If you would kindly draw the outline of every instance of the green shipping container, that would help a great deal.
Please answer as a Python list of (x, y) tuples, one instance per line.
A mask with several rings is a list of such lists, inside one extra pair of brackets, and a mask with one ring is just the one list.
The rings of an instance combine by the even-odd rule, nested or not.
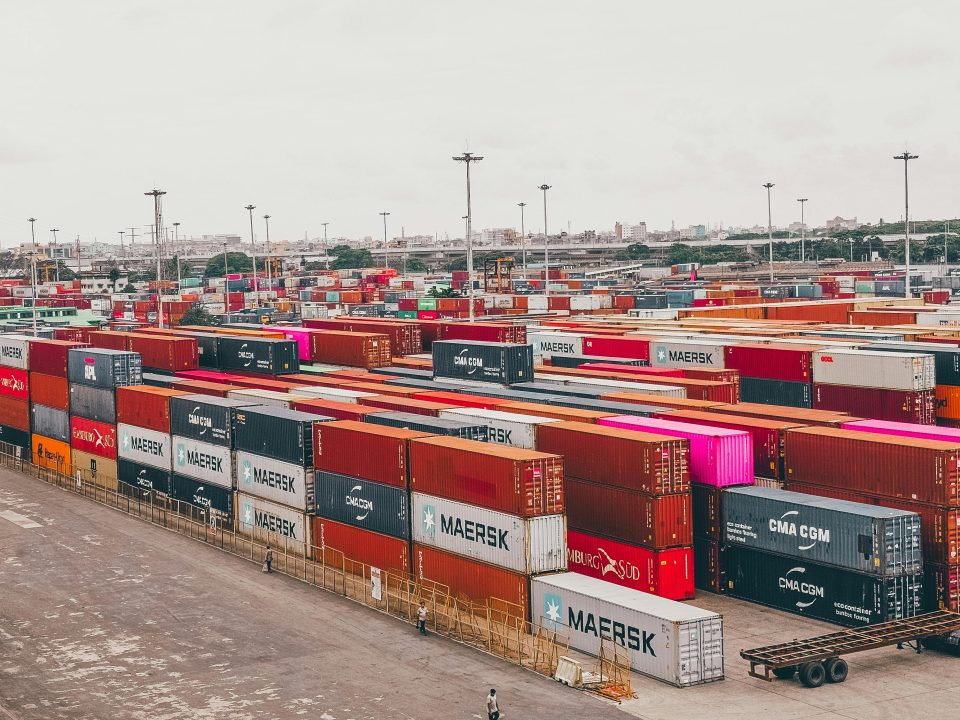
[(397, 317), (400, 319), (417, 319), (418, 315), (418, 312), (414, 310), (402, 310), (397, 312)]
[(325, 296), (325, 302), (340, 302), (340, 291), (326, 291)]
[(436, 311), (436, 298), (419, 298), (417, 302), (417, 310)]

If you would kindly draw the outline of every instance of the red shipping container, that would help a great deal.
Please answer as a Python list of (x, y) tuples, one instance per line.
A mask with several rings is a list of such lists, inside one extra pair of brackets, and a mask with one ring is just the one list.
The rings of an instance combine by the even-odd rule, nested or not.
[(327, 363), (365, 368), (389, 366), (391, 359), (391, 348), (389, 336), (377, 333), (333, 331), (328, 331), (310, 333), (310, 357), (313, 362)]
[(924, 563), (924, 580), (923, 584), (927, 611), (948, 610), (952, 612), (960, 612), (960, 564), (951, 564), (947, 565)]
[(866, 387), (860, 387), (815, 383), (813, 387), (813, 401), (814, 409), (853, 413), (874, 419), (921, 424), (936, 424), (936, 394), (934, 390), (908, 391)]
[(441, 403), (409, 397), (404, 397), (392, 395), (376, 395), (357, 398), (357, 404), (391, 411), (406, 412), (437, 417), (442, 410), (453, 409), (457, 407), (451, 403)]
[(407, 541), (319, 517), (313, 517), (312, 537), (318, 562), (344, 570), (349, 573), (369, 578), (371, 566), (407, 577), (410, 571), (409, 545)]
[(350, 382), (341, 386), (345, 389), (354, 391), (374, 393), (380, 395), (407, 397), (411, 397), (420, 393), (420, 389), (380, 383), (368, 382)]
[(333, 418), (337, 420), (349, 420), (362, 422), (367, 415), (384, 411), (379, 408), (365, 407), (358, 404), (341, 402), (317, 398), (304, 400), (293, 403), (292, 409), (300, 411)]
[(506, 402), (497, 408), (501, 411), (540, 416), (566, 421), (595, 424), (599, 419), (612, 416), (616, 413), (585, 410), (560, 406), (554, 406), (528, 402)]
[(632, 359), (649, 360), (649, 347), (650, 339), (646, 337), (638, 337), (590, 335), (583, 338), (583, 353), (586, 355)]
[(22, 400), (29, 401), (30, 397), (29, 390), (29, 375), (27, 371), (22, 369), (5, 366), (0, 366), (0, 396), (10, 397)]
[(571, 528), (654, 549), (691, 545), (693, 538), (691, 497), (689, 493), (654, 496), (568, 477), (566, 483), (568, 526)]
[(756, 378), (775, 379), (799, 382), (809, 382), (811, 378), (812, 353), (823, 346), (745, 343), (738, 345), (728, 345), (724, 347), (725, 368), (738, 370), (741, 376)]
[(610, 427), (603, 427), (577, 422), (544, 423), (537, 427), (537, 450), (563, 456), (566, 476), (655, 495), (687, 492), (690, 488), (688, 461), (688, 442), (684, 439)]
[(413, 567), (417, 581), (431, 581), (447, 587), (452, 596), (464, 595), (477, 604), (485, 605), (491, 600), (501, 600), (510, 604), (505, 607), (495, 601), (493, 605), (522, 620), (529, 618), (529, 578), (524, 575), (440, 550), (430, 546), (413, 543)]
[(191, 380), (195, 380), (225, 383), (232, 383), (236, 380), (244, 378), (240, 375), (206, 370), (193, 370), (189, 371), (183, 371), (175, 373), (176, 377)]
[(488, 397), (476, 395), (446, 391), (426, 391), (416, 393), (412, 397), (416, 399), (426, 400), (431, 402), (442, 403), (457, 407), (467, 407), (487, 409), (496, 409), (507, 403), (509, 399)]
[[(307, 373), (295, 373), (297, 374), (283, 375), (284, 382), (293, 383), (300, 385), (309, 386), (342, 387), (348, 386), (352, 381), (343, 378), (333, 377), (329, 375), (319, 375)], [(263, 376), (267, 378), (273, 376)]]
[(692, 547), (656, 551), (568, 529), (567, 538), (568, 567), (570, 571), (607, 581), (621, 586), (675, 600), (692, 599), (695, 593), (694, 580), (694, 559)]
[(69, 411), (69, 384), (67, 378), (33, 372), (30, 375), (30, 400), (35, 404), (43, 405), (66, 411)]
[(728, 383), (675, 377), (664, 377), (655, 372), (647, 375), (642, 375), (626, 372), (599, 371), (579, 368), (572, 368), (552, 367), (543, 369), (547, 374), (560, 375), (575, 377), (580, 376), (604, 378), (622, 381), (644, 383), (655, 385), (666, 385), (684, 388), (687, 399), (727, 403), (733, 403), (738, 401), (737, 389), (732, 383)]
[(938, 505), (960, 506), (960, 484), (958, 468), (960, 461), (960, 445), (918, 438), (883, 435), (831, 428), (804, 428), (787, 431), (785, 447), (785, 473), (789, 482), (845, 488), (855, 492), (882, 497), (901, 498)]
[(822, 427), (838, 427), (843, 423), (857, 419), (845, 413), (839, 412), (752, 403), (738, 403), (734, 404), (711, 405), (707, 411), (731, 415), (738, 415), (777, 420), (785, 422), (795, 422), (799, 425)]
[(38, 339), (31, 342), (30, 372), (39, 373), (65, 378), (67, 377), (67, 362), (69, 349), (88, 347), (88, 343), (59, 340), (44, 340)]
[(185, 391), (144, 385), (135, 385), (117, 388), (116, 397), (116, 410), (117, 422), (151, 429), (166, 434), (170, 434), (170, 398), (187, 394)]
[(225, 398), (230, 390), (240, 390), (245, 388), (236, 385), (197, 380), (176, 380), (170, 385), (171, 389), (183, 391), (187, 393), (201, 394)]
[(142, 335), (137, 333), (131, 333), (128, 342), (128, 350), (141, 354), (144, 369), (155, 369), (173, 372), (198, 369), (198, 347), (196, 338), (175, 336)]
[(30, 433), (31, 429), (31, 419), (30, 415), (29, 402), (8, 396), (0, 396), (0, 425), (4, 425)]
[(91, 420), (77, 416), (71, 416), (71, 447), (76, 450), (89, 453), (109, 459), (117, 459), (117, 439), (116, 426)]
[[(613, 373), (625, 375), (649, 376), (675, 378), (682, 378), (686, 377), (686, 372), (684, 368), (675, 368), (640, 366), (625, 365), (599, 362), (592, 362), (579, 365), (578, 369)], [(637, 381), (642, 381), (639, 377)]]
[(91, 326), (70, 326), (72, 327), (56, 328), (54, 331), (54, 337), (56, 340), (80, 343), (84, 345), (89, 345), (89, 334), (96, 329)]
[[(513, 325), (503, 323), (483, 322), (476, 322), (472, 323), (449, 323), (444, 329), (444, 340), (460, 340), (507, 343), (514, 342), (520, 342), (516, 338)], [(469, 307), (465, 308), (469, 313)]]
[(682, 409), (705, 410), (720, 407), (726, 407), (727, 403), (719, 403), (714, 401), (679, 398), (642, 393), (626, 392), (618, 392), (601, 395), (601, 399), (606, 400), (667, 408)]
[(89, 334), (89, 341), (91, 346), (95, 348), (110, 349), (125, 351), (129, 350), (128, 346), (130, 333), (113, 331), (94, 331)]
[(528, 450), (450, 437), (431, 437), (412, 441), (410, 445), (410, 484), (411, 490), (524, 517), (561, 513), (564, 507), (563, 477), (564, 466), (562, 457)]
[(314, 466), (318, 469), (404, 488), (408, 487), (408, 446), (413, 439), (430, 437), (429, 434), (410, 430), (370, 424), (348, 420), (314, 424)]

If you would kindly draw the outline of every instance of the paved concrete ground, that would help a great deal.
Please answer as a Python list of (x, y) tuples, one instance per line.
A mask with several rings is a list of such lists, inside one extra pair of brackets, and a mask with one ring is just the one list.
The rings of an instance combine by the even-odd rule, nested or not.
[[(408, 625), (281, 576), (264, 576), (256, 566), (15, 473), (0, 469), (0, 720), (133, 718), (147, 720), (244, 718), (411, 719), (480, 717), (483, 695), (491, 684), (501, 691), (508, 720), (628, 717), (612, 706), (467, 648), (438, 638), (419, 638)], [(693, 603), (725, 614), (726, 681), (682, 690), (636, 675), (633, 682), (637, 698), (621, 705), (622, 711), (651, 720), (774, 718), (778, 720), (877, 720), (921, 716), (926, 720), (958, 717), (960, 659), (931, 652), (920, 654), (888, 648), (852, 656), (850, 677), (845, 684), (808, 690), (795, 681), (767, 683), (748, 677), (738, 650), (831, 630), (829, 626), (705, 592)]]

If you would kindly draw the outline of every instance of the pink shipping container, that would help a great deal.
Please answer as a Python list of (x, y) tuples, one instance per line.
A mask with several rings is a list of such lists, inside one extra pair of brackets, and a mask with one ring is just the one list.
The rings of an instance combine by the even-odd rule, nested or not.
[(882, 420), (868, 419), (842, 423), (841, 429), (906, 437), (910, 437), (947, 442), (954, 442), (960, 447), (960, 429), (954, 428)]
[(262, 329), (280, 332), (282, 332), (287, 339), (296, 341), (298, 349), (298, 356), (300, 361), (309, 362), (311, 359), (311, 334), (316, 331), (309, 329), (293, 327), (265, 326)]
[(624, 415), (598, 419), (599, 425), (683, 438), (689, 440), (689, 454), (690, 476), (692, 481), (717, 487), (736, 485), (754, 484), (752, 437), (749, 433), (730, 429), (635, 416)]
[(601, 335), (584, 336), (583, 343), (583, 351), (585, 355), (634, 359), (649, 360), (649, 337), (608, 337)]

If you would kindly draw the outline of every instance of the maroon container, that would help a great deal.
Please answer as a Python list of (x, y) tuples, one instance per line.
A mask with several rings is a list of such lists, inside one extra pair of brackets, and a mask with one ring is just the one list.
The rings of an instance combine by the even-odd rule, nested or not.
[(129, 333), (128, 350), (141, 354), (143, 368), (152, 369), (174, 372), (198, 369), (198, 347), (196, 338), (177, 336), (169, 336)]
[(561, 513), (564, 508), (564, 465), (562, 457), (523, 449), (445, 436), (438, 436), (414, 440), (410, 444), (410, 490), (524, 517)]
[(924, 563), (924, 581), (923, 585), (925, 598), (926, 610), (930, 611), (941, 610), (947, 610), (953, 612), (960, 612), (960, 564), (936, 564)]
[(367, 407), (352, 403), (348, 403), (316, 398), (312, 398), (293, 403), (291, 409), (333, 418), (337, 420), (344, 420), (363, 421), (366, 416), (374, 413), (383, 412), (382, 408)]
[(774, 344), (745, 343), (725, 346), (725, 368), (738, 370), (741, 376), (799, 382), (809, 382), (811, 378), (812, 353), (823, 346)]
[(770, 419), (806, 426), (829, 427), (838, 427), (845, 422), (850, 422), (859, 418), (840, 412), (753, 403), (739, 403), (726, 405), (714, 405), (708, 408), (709, 412), (713, 413)]
[(376, 395), (357, 398), (357, 404), (385, 410), (411, 413), (437, 417), (442, 410), (454, 409), (458, 407), (450, 403), (441, 403), (409, 397), (404, 397), (392, 395)]
[(319, 562), (358, 576), (370, 577), (370, 566), (375, 567), (385, 572), (389, 571), (399, 576), (406, 576), (410, 573), (409, 542), (371, 531), (318, 517), (313, 517), (312, 541), (317, 549), (314, 556)]
[(404, 429), (346, 420), (318, 423), (314, 424), (314, 465), (317, 469), (341, 474), (404, 488), (408, 487), (408, 445), (411, 440), (432, 437), (428, 434)]
[(916, 438), (873, 434), (830, 428), (806, 428), (786, 431), (786, 477), (789, 482), (844, 488), (855, 492), (882, 497), (902, 498), (937, 505), (960, 506), (960, 483), (958, 479), (958, 460), (960, 456), (960, 445)]
[[(471, 323), (447, 323), (444, 329), (444, 340), (460, 340), (507, 343), (526, 343), (525, 326), (516, 326), (504, 323), (478, 322)], [(518, 339), (517, 328), (524, 330), (523, 339)]]
[(198, 380), (177, 380), (170, 384), (171, 389), (183, 391), (190, 394), (201, 394), (226, 398), (231, 390), (240, 390), (245, 388), (238, 385), (229, 384)]
[(813, 404), (815, 409), (845, 412), (875, 419), (920, 424), (936, 424), (936, 399), (934, 390), (910, 391), (865, 387), (858, 387), (816, 383), (813, 386)]
[(95, 348), (108, 349), (112, 349), (122, 351), (128, 351), (129, 332), (108, 331), (94, 331), (89, 334), (89, 341), (91, 346)]
[(389, 337), (383, 334), (364, 332), (324, 331), (310, 333), (310, 361), (365, 368), (383, 367), (389, 365), (391, 360), (391, 347)]
[(6, 425), (10, 427), (22, 430), (29, 433), (31, 429), (31, 421), (29, 405), (29, 401), (7, 396), (0, 396), (0, 425)]
[(412, 397), (433, 402), (444, 403), (457, 407), (468, 407), (486, 409), (497, 409), (506, 405), (510, 402), (509, 398), (498, 398), (448, 391), (422, 391), (416, 393)]
[(31, 340), (30, 372), (35, 373), (41, 373), (63, 378), (67, 377), (67, 360), (69, 349), (88, 347), (88, 343), (59, 340), (38, 340)]
[(567, 477), (566, 483), (568, 527), (627, 543), (640, 545), (653, 549), (690, 545), (693, 540), (691, 502), (691, 495), (687, 493), (653, 497), (645, 494)]
[(537, 450), (563, 456), (566, 475), (573, 477), (655, 495), (687, 492), (690, 488), (688, 460), (688, 442), (683, 439), (642, 432), (575, 422), (543, 423), (537, 427)]
[(136, 385), (117, 388), (116, 397), (116, 412), (117, 422), (146, 428), (170, 435), (170, 398), (189, 394), (183, 391), (144, 385)]
[(693, 542), (694, 564), (695, 584), (697, 588), (720, 594), (725, 593), (727, 588), (726, 575), (723, 559), (724, 547), (718, 540), (697, 537)]
[(309, 319), (303, 321), (303, 327), (340, 331), (375, 333), (389, 336), (392, 354), (399, 357), (423, 352), (423, 343), (421, 331), (419, 325), (413, 322), (391, 321), (381, 321), (356, 317), (352, 318)]
[(36, 372), (30, 372), (30, 399), (32, 403), (51, 407), (66, 411), (69, 411), (69, 381), (64, 377), (49, 375)]

